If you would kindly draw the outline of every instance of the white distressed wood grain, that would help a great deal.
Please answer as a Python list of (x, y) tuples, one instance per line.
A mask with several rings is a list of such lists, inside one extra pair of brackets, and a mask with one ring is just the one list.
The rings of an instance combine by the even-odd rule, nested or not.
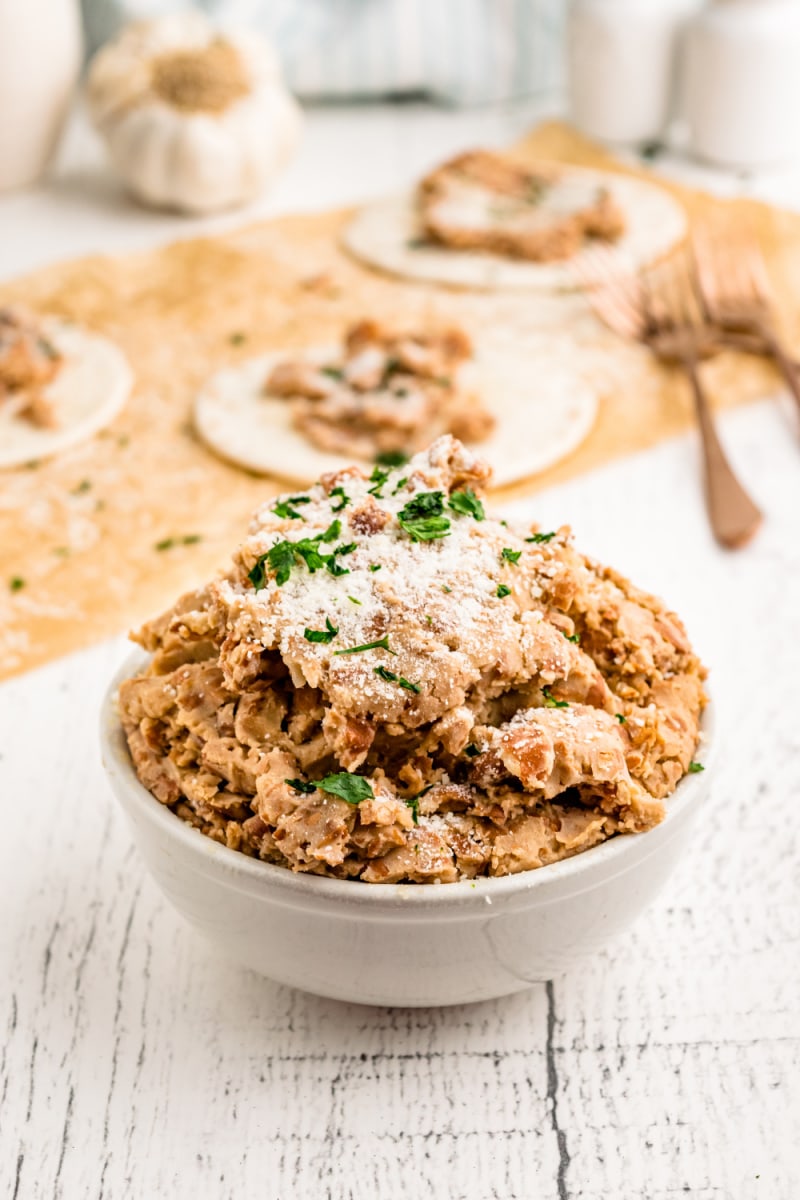
[(500, 1200), (795, 1200), (800, 1193), (800, 894), (797, 835), (800, 776), (800, 452), (790, 410), (772, 403), (738, 413), (724, 422), (731, 447), (770, 518), (754, 547), (730, 556), (712, 546), (699, 505), (695, 445), (684, 439), (525, 503), (546, 524), (571, 519), (580, 543), (666, 595), (687, 618), (692, 636), (710, 660), (722, 727), (712, 798), (700, 818), (695, 845), (657, 903), (626, 936), (579, 971), (509, 1000), (451, 1010), (372, 1010), (316, 999), (222, 965), (168, 907), (145, 874), (103, 781), (96, 744), (96, 708), (106, 679), (125, 650), (117, 640), (0, 687), (3, 821), (0, 842), (0, 1195), (20, 1200), (165, 1200), (234, 1198)]

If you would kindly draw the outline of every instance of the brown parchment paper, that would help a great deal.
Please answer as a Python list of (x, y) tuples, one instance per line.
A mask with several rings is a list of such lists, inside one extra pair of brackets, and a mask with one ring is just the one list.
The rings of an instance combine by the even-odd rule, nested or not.
[[(641, 347), (626, 345), (598, 325), (579, 296), (461, 292), (393, 279), (363, 267), (340, 250), (338, 235), (349, 214), (336, 211), (271, 220), (222, 236), (181, 242), (143, 254), (91, 258), (55, 265), (0, 287), (0, 302), (19, 302), (75, 320), (116, 340), (128, 356), (136, 374), (135, 391), (120, 417), (101, 435), (55, 459), (0, 474), (0, 678), (27, 669), (119, 631), (167, 606), (181, 591), (201, 581), (227, 560), (256, 505), (283, 488), (279, 482), (251, 476), (213, 456), (193, 435), (189, 417), (195, 390), (208, 374), (228, 362), (270, 349), (328, 342), (351, 320), (367, 314), (401, 320), (448, 318), (472, 331), (541, 342), (542, 332), (590, 374), (604, 395), (592, 436), (568, 460), (497, 497), (527, 494), (683, 431), (692, 421), (688, 392), (682, 379), (658, 367)], [(760, 232), (790, 335), (797, 341), (800, 286), (800, 217), (745, 200), (734, 201)], [(704, 367), (717, 404), (727, 407), (763, 396), (776, 386), (772, 369), (759, 360), (724, 354)], [(534, 130), (517, 149), (525, 156), (626, 170), (565, 126), (551, 123)], [(731, 204), (664, 183), (694, 215)], [(187, 536), (201, 540), (158, 551), (156, 543)]]

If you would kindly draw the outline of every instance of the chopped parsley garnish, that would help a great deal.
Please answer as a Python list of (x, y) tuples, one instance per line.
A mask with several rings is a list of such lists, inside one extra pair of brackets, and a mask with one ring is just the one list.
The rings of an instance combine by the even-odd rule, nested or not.
[(348, 595), (348, 600), (355, 605), (360, 606), (362, 605), (362, 601), (359, 599), (351, 595)]
[(16, 592), (24, 588), (26, 584), (25, 579), (19, 576), (13, 576), (9, 582), (9, 587), (12, 592)]
[(429, 614), (425, 614), (425, 621), (428, 626), (432, 626), (433, 622), (432, 618)]
[(246, 340), (246, 334), (237, 330), (229, 335), (229, 341), (231, 345), (238, 346), (243, 344)]
[(73, 488), (71, 494), (76, 495), (83, 494), (90, 490), (92, 485), (90, 479), (83, 479)]
[(376, 564), (374, 563), (369, 565), (370, 572), (378, 572), (381, 568), (381, 564)]
[(411, 682), (402, 676), (398, 676), (383, 666), (374, 668), (375, 674), (384, 681), (396, 683), (404, 689), (418, 694), (421, 690), (420, 685)]
[(521, 550), (514, 550), (508, 547), (504, 547), (501, 553), (501, 558), (506, 561), (512, 564), (517, 564), (522, 552)]
[(450, 521), (445, 517), (432, 516), (409, 521), (400, 520), (401, 526), (415, 542), (441, 539), (450, 533)]
[(383, 498), (381, 489), (385, 485), (390, 473), (390, 469), (385, 469), (376, 465), (373, 470), (370, 476), (370, 482), (374, 485), (368, 489), (368, 493), (379, 499)]
[(462, 515), (472, 516), (477, 521), (485, 520), (485, 512), (482, 502), (470, 488), (463, 490), (456, 490), (450, 496), (448, 502), (450, 509)]
[(620, 713), (616, 713), (615, 716), (617, 720), (620, 724), (627, 724), (627, 719), (624, 715)]
[(481, 750), (476, 745), (469, 743), (465, 748), (463, 752), (467, 757), (476, 757), (481, 754)]
[(342, 368), (331, 366), (325, 366), (321, 367), (321, 373), (336, 381), (341, 381), (344, 377), (344, 372)]
[(333, 512), (337, 513), (343, 510), (350, 502), (350, 498), (341, 486), (336, 486), (331, 491), (330, 496), (331, 502), (335, 496), (339, 499), (339, 504), (331, 504), (331, 508)]
[(336, 796), (353, 805), (357, 805), (363, 800), (374, 797), (374, 792), (368, 780), (360, 776), (344, 772), (329, 775), (320, 780), (316, 781), (316, 787), (325, 792)]
[(285, 779), (284, 782), (297, 792), (304, 794), (309, 794), (316, 790), (316, 785), (313, 783), (306, 782), (298, 778), (294, 778), (292, 779)]
[(159, 552), (168, 550), (179, 545), (191, 545), (196, 544), (202, 540), (202, 535), (196, 534), (182, 535), (184, 536), (169, 537), (165, 538), (154, 544), (154, 549)]
[(304, 631), (304, 638), (309, 642), (314, 643), (329, 644), (339, 633), (338, 627), (334, 627), (327, 616), (325, 622), (326, 626), (326, 630), (314, 630), (307, 628)]
[(703, 772), (705, 769), (704, 765), (696, 761), (693, 761), (689, 763), (688, 772), (692, 774)]
[(580, 644), (580, 635), (576, 633), (572, 635), (568, 635), (565, 633), (564, 635), (567, 641), (576, 644)]
[(446, 585), (442, 585), (441, 589), (443, 593), (448, 594), (452, 593), (452, 588)]
[(409, 461), (409, 455), (403, 451), (397, 450), (392, 451), (387, 451), (379, 453), (376, 457), (375, 462), (381, 466), (393, 468), (402, 466)]
[(449, 519), (443, 516), (444, 506), (444, 497), (441, 491), (421, 492), (412, 498), (398, 513), (398, 522), (414, 541), (434, 540), (448, 535), (451, 527)]
[(434, 784), (429, 784), (418, 793), (411, 797), (406, 798), (405, 802), (412, 812), (412, 817), (414, 824), (418, 824), (419, 816), (419, 800), (433, 789)]
[(551, 693), (549, 686), (545, 686), (542, 690), (545, 707), (552, 708), (569, 708), (569, 702), (558, 700)]
[(267, 574), (265, 562), (274, 574), (277, 586), (281, 586), (286, 583), (295, 564), (303, 560), (311, 574), (325, 567), (334, 577), (349, 573), (347, 569), (340, 566), (336, 561), (337, 554), (348, 553), (355, 548), (355, 543), (340, 547), (329, 554), (320, 553), (320, 544), (333, 542), (341, 533), (341, 522), (336, 518), (324, 532), (313, 538), (305, 538), (296, 542), (284, 541), (277, 543), (265, 554), (260, 556), (247, 575), (256, 590), (266, 587)]
[(297, 519), (304, 520), (301, 513), (297, 512), (293, 506), (306, 504), (310, 503), (310, 497), (304, 496), (289, 497), (286, 501), (278, 500), (271, 511), (282, 518)]
[(496, 596), (499, 598), (504, 598), (511, 594), (511, 588), (505, 584), (499, 584), (496, 591)]
[(392, 496), (397, 495), (400, 490), (405, 486), (408, 481), (408, 476), (403, 476), (398, 482), (392, 491)]
[(537, 544), (546, 543), (556, 536), (556, 531), (545, 533), (536, 533), (530, 537), (525, 539), (527, 543), (533, 543)]
[(335, 652), (336, 655), (347, 655), (362, 652), (373, 649), (383, 649), (396, 656), (396, 652), (390, 649), (388, 635), (385, 635), (382, 639)]

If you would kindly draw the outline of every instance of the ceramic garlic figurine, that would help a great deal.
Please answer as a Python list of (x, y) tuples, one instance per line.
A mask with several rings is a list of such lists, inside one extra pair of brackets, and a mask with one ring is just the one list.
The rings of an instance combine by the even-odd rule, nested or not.
[(147, 204), (201, 214), (241, 205), (258, 195), (282, 167), (299, 137), (300, 111), (282, 82), (279, 64), (269, 44), (256, 33), (221, 33), (197, 12), (183, 12), (130, 26), (97, 53), (90, 66), (86, 93), (92, 120), (105, 139), (112, 162), (132, 192)]

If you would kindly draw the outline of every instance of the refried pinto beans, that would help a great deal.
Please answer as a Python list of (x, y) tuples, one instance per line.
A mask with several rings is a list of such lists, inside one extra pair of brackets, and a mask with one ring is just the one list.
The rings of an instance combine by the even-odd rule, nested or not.
[(472, 443), (486, 438), (496, 423), (476, 392), (473, 377), (473, 347), (467, 335), (457, 327), (430, 332), (393, 332), (369, 319), (354, 324), (346, 333), (341, 356), (325, 364), (302, 359), (283, 361), (274, 367), (265, 383), (265, 395), (284, 398), (291, 407), (293, 425), (316, 446), (325, 451), (372, 460), (379, 454), (414, 453), (427, 445), (433, 435), (448, 433)]
[(328, 476), (302, 495), (271, 501), (258, 512), (228, 571), (140, 630), (135, 639), (153, 655), (147, 667), (120, 687), (119, 708), (138, 777), (157, 799), (213, 839), (243, 853), (300, 871), (370, 882), (442, 882), (529, 870), (568, 857), (617, 834), (646, 831), (663, 819), (664, 801), (689, 769), (697, 746), (705, 673), (678, 619), (662, 603), (574, 549), (568, 528), (540, 532), (487, 516), (480, 496), (490, 470), (453, 438), (445, 435), (403, 468), (365, 473), (354, 467)]
[(541, 262), (564, 260), (576, 254), (590, 238), (614, 243), (625, 232), (624, 216), (609, 191), (575, 172), (565, 171), (551, 164), (530, 169), (500, 154), (483, 150), (467, 151), (436, 168), (418, 184), (418, 205), (424, 233), (432, 241), (460, 251), (492, 252), (509, 258)]

